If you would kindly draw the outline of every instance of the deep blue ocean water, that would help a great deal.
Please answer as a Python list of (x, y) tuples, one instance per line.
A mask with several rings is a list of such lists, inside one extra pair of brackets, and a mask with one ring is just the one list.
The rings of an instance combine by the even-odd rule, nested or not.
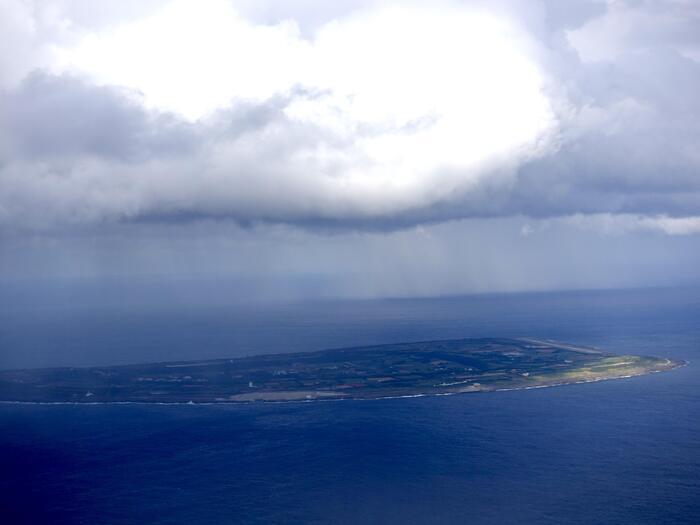
[(687, 360), (689, 365), (671, 372), (621, 380), (533, 390), (410, 399), (213, 406), (95, 405), (0, 405), (0, 523), (169, 524), (262, 523), (700, 524), (700, 290), (690, 288), (482, 296), (436, 299), (304, 303), (248, 308), (237, 305), (154, 301), (139, 303), (81, 298), (67, 302), (21, 303), (0, 307), (0, 367), (109, 364), (170, 359), (205, 358), (430, 339), (478, 336), (534, 336), (594, 345), (618, 353), (649, 354)]

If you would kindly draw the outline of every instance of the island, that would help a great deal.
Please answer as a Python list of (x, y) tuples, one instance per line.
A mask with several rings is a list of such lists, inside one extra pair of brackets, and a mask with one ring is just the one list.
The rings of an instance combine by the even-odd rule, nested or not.
[(595, 348), (547, 340), (529, 339), (481, 338), (404, 343), (297, 353), (284, 353), (224, 359), (81, 368), (77, 367), (15, 370), (0, 371), (0, 401), (11, 402), (74, 403), (105, 403), (128, 402), (151, 403), (236, 403), (260, 401), (289, 401), (335, 399), (371, 399), (466, 393), (535, 388), (629, 377), (676, 368), (684, 363), (664, 358), (610, 354)]

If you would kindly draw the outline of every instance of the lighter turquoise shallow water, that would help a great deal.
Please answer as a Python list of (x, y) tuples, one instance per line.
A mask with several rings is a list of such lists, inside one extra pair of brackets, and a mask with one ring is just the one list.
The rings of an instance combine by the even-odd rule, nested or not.
[(443, 299), (304, 304), (246, 310), (225, 304), (209, 308), (112, 306), (3, 310), (0, 314), (1, 367), (96, 364), (212, 357), (453, 337), (514, 336), (548, 337), (597, 346), (618, 353), (648, 354), (688, 360), (690, 365), (671, 372), (621, 380), (534, 390), (389, 400), (227, 406), (63, 405), (0, 405), (0, 504), (7, 523), (478, 523), (489, 524), (514, 523), (700, 523), (700, 293), (698, 289), (628, 291), (490, 296)]

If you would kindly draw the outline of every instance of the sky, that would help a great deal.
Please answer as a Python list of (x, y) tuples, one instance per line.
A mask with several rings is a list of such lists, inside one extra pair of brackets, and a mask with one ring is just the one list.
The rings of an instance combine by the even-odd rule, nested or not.
[(0, 0), (0, 282), (46, 283), (64, 280), (145, 282), (234, 282), (243, 299), (425, 296), (470, 293), (700, 284), (700, 3), (693, 0), (520, 0), (419, 2), (275, 0)]

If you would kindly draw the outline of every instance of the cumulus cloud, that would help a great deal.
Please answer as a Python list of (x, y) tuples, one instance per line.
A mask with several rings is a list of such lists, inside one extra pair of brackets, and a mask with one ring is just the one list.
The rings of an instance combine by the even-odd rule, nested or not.
[[(3, 194), (14, 197), (3, 205), (7, 217), (39, 210), (52, 222), (51, 210), (78, 220), (176, 214), (227, 215), (240, 219), (284, 221), (385, 219), (455, 198), (486, 177), (508, 177), (519, 163), (544, 151), (555, 120), (538, 67), (520, 47), (535, 46), (516, 27), (485, 13), (451, 7), (438, 10), (415, 7), (390, 7), (360, 12), (320, 27), (312, 42), (301, 38), (291, 21), (270, 26), (254, 25), (239, 17), (227, 3), (212, 0), (203, 11), (190, 2), (175, 2), (154, 15), (101, 36), (91, 34), (74, 47), (59, 51), (54, 73), (35, 74), (4, 95), (8, 109), (3, 128), (11, 139), (2, 173)], [(157, 46), (146, 43), (155, 33), (160, 37)], [(81, 74), (83, 80), (65, 76)]]
[[(667, 233), (692, 233), (700, 208), (700, 101), (700, 65), (695, 59), (697, 9), (686, 3), (574, 2), (567, 11), (554, 1), (524, 7), (521, 2), (452, 2), (433, 5), (345, 2), (312, 16), (305, 2), (279, 3), (161, 1), (142, 7), (130, 2), (105, 19), (84, 3), (66, 1), (33, 5), (3, 0), (6, 49), (16, 40), (21, 60), (3, 50), (0, 65), (3, 77), (0, 99), (0, 225), (5, 228), (40, 228), (111, 222), (226, 217), (244, 223), (257, 221), (370, 228), (393, 228), (466, 217), (608, 215), (640, 216)], [(664, 29), (652, 34), (649, 19), (662, 12)]]

